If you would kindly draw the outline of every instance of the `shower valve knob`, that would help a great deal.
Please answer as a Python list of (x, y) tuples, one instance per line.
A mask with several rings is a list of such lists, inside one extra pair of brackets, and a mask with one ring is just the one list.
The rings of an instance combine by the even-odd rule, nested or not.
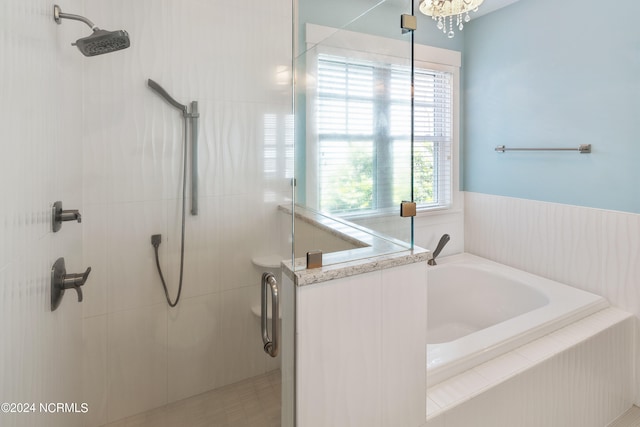
[(76, 221), (81, 224), (82, 218), (79, 210), (62, 210), (62, 201), (58, 201), (53, 204), (52, 209), (52, 229), (54, 233), (60, 230), (62, 226), (62, 222), (67, 221)]

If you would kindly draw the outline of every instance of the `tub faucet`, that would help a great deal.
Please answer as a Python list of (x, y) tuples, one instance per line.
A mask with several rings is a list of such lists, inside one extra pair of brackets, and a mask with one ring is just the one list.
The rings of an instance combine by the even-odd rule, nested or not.
[(436, 259), (444, 247), (449, 241), (450, 240), (450, 236), (448, 234), (444, 234), (440, 239), (437, 245), (435, 250), (433, 251), (432, 256), (427, 262), (430, 265), (437, 265), (436, 263)]

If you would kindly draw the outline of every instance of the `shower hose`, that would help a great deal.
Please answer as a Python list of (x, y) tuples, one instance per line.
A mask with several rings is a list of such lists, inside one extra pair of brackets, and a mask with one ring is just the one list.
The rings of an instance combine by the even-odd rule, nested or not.
[(179, 276), (179, 283), (177, 295), (175, 301), (171, 300), (165, 279), (163, 275), (159, 259), (158, 249), (160, 245), (161, 241), (160, 235), (154, 235), (151, 237), (151, 241), (154, 248), (156, 265), (162, 284), (167, 302), (170, 307), (175, 307), (179, 302), (182, 290), (183, 282), (184, 263), (185, 243), (185, 223), (186, 201), (187, 162), (187, 157), (188, 153), (187, 144), (188, 132), (187, 134), (188, 122), (187, 116), (184, 119), (183, 161), (182, 194), (182, 208), (181, 231), (180, 269)]

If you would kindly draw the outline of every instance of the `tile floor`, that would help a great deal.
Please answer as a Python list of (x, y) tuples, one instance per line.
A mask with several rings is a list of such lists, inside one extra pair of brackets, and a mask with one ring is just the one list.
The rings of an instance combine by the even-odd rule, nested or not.
[(150, 411), (108, 424), (103, 427), (280, 427), (281, 409), (281, 371), (277, 370), (258, 376), (161, 407)]

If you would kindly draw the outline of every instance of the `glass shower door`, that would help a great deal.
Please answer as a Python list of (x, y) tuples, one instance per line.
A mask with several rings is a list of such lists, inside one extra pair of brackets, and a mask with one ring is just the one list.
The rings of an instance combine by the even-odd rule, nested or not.
[(366, 3), (333, 1), (318, 2), (302, 0), (298, 2), (298, 22), (295, 61), (295, 156), (296, 194), (295, 257), (302, 257), (309, 251), (323, 251), (323, 264), (330, 264), (413, 248), (412, 218), (400, 216), (402, 201), (412, 201), (412, 32), (400, 28), (401, 16), (412, 14), (412, 1)]

